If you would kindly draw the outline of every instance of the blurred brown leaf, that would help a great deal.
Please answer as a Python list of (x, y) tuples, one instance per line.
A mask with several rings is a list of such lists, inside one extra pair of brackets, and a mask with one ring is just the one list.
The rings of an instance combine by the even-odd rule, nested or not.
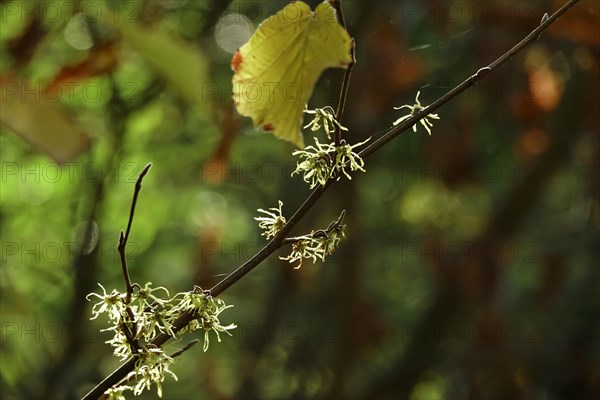
[(43, 93), (26, 82), (16, 79), (13, 74), (6, 74), (0, 77), (0, 92), (1, 98), (0, 123), (18, 135), (40, 151), (47, 154), (60, 164), (73, 160), (82, 153), (88, 150), (90, 144), (89, 137), (83, 133), (79, 126), (74, 122), (59, 104), (49, 103)]
[(544, 111), (549, 112), (555, 109), (559, 102), (564, 91), (562, 82), (558, 78), (555, 72), (549, 68), (540, 68), (531, 71), (529, 74), (529, 79), (530, 89), (534, 91), (534, 93), (532, 93), (534, 102)]

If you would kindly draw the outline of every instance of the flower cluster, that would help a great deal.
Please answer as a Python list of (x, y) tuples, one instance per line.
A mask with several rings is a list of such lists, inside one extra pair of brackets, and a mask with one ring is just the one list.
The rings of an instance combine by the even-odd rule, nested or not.
[(145, 389), (149, 389), (153, 382), (157, 387), (157, 395), (162, 398), (162, 384), (166, 374), (170, 375), (176, 380), (178, 380), (177, 376), (170, 370), (170, 366), (174, 363), (174, 359), (165, 354), (162, 349), (155, 347), (148, 346), (137, 354), (137, 359), (135, 365), (135, 369), (127, 375), (125, 382), (136, 381), (137, 383), (133, 386), (126, 384), (115, 386), (105, 392), (109, 400), (125, 400), (124, 392), (130, 390), (136, 396), (140, 395)]
[(165, 378), (165, 374), (169, 374), (173, 379), (178, 380), (177, 376), (170, 370), (170, 366), (175, 362), (173, 358), (165, 354), (161, 348), (148, 346), (138, 354), (134, 370), (129, 374), (128, 378), (133, 378), (137, 383), (133, 389), (133, 393), (137, 396), (141, 394), (145, 389), (149, 389), (153, 382), (157, 387), (157, 395), (162, 398), (162, 387), (161, 385)]
[[(393, 108), (397, 110), (404, 108), (408, 108), (411, 112), (409, 114), (404, 116), (393, 122), (394, 127), (395, 126), (408, 119), (412, 117), (417, 113), (427, 108), (421, 104), (419, 100), (420, 91), (418, 91), (416, 96), (414, 105), (405, 105), (398, 107)], [(433, 125), (429, 118), (438, 120), (441, 118), (436, 114), (428, 114), (419, 121), (431, 136), (431, 128)], [(413, 127), (413, 132), (416, 132), (417, 128), (417, 123)]]
[(313, 120), (303, 128), (308, 128), (310, 127), (313, 132), (318, 130), (323, 127), (327, 137), (329, 140), (331, 137), (331, 135), (334, 131), (336, 125), (340, 130), (347, 131), (349, 130), (342, 125), (335, 119), (333, 109), (329, 106), (323, 108), (317, 108), (313, 110), (304, 109), (304, 112), (315, 116)]
[(290, 238), (292, 242), (292, 252), (286, 257), (280, 257), (280, 259), (289, 261), (291, 263), (300, 262), (293, 268), (298, 269), (301, 267), (303, 259), (311, 259), (315, 262), (319, 259), (324, 262), (327, 255), (331, 255), (338, 247), (340, 243), (345, 237), (345, 226), (342, 222), (345, 212), (344, 210), (337, 221), (332, 222), (326, 230), (311, 231), (310, 234), (298, 237)]
[(359, 170), (365, 173), (364, 166), (364, 162), (360, 156), (352, 150), (357, 147), (366, 143), (369, 139), (352, 145), (346, 144), (344, 140), (338, 147), (333, 143), (321, 144), (315, 136), (315, 146), (308, 146), (303, 150), (294, 151), (293, 154), (298, 156), (304, 160), (298, 162), (296, 168), (291, 175), (302, 173), (304, 181), (310, 184), (311, 190), (318, 185), (325, 186), (328, 180), (335, 177), (339, 178), (341, 173), (351, 180), (348, 170), (353, 171)]
[(267, 215), (266, 217), (262, 216), (253, 218), (259, 222), (259, 227), (265, 231), (262, 234), (268, 239), (275, 236), (283, 227), (286, 223), (286, 219), (282, 215), (282, 207), (283, 203), (280, 201), (278, 202), (279, 208), (269, 208), (270, 211), (262, 209), (256, 210)]
[(233, 307), (233, 305), (226, 305), (224, 301), (218, 298), (214, 298), (211, 296), (202, 292), (195, 291), (193, 292), (185, 292), (179, 306), (180, 310), (197, 313), (198, 317), (185, 327), (182, 332), (200, 329), (204, 329), (204, 341), (203, 350), (207, 352), (209, 345), (209, 332), (213, 330), (219, 343), (221, 341), (220, 333), (224, 332), (231, 335), (228, 331), (236, 328), (236, 324), (222, 325), (219, 320), (219, 315), (226, 309)]
[(107, 314), (111, 325), (102, 331), (113, 331), (113, 338), (107, 341), (114, 349), (114, 354), (123, 361), (133, 356), (136, 360), (135, 369), (126, 377), (125, 382), (137, 382), (133, 385), (126, 384), (111, 388), (107, 393), (110, 399), (124, 399), (123, 392), (129, 390), (138, 395), (154, 383), (157, 387), (158, 397), (162, 396), (161, 384), (167, 374), (177, 379), (176, 375), (169, 369), (175, 360), (166, 354), (162, 348), (154, 346), (151, 341), (158, 333), (165, 333), (171, 336), (175, 336), (174, 322), (185, 312), (192, 313), (197, 317), (184, 329), (178, 333), (200, 329), (204, 329), (204, 351), (208, 350), (210, 330), (216, 333), (217, 339), (221, 342), (220, 333), (236, 328), (235, 324), (222, 325), (219, 320), (220, 313), (229, 307), (221, 300), (201, 291), (185, 292), (170, 297), (168, 290), (163, 287), (152, 287), (151, 282), (142, 287), (134, 283), (132, 293), (128, 296), (115, 290), (109, 293), (99, 284), (103, 294), (91, 293), (86, 297), (90, 302), (93, 296), (99, 300), (93, 305), (91, 319), (95, 319), (101, 314)]

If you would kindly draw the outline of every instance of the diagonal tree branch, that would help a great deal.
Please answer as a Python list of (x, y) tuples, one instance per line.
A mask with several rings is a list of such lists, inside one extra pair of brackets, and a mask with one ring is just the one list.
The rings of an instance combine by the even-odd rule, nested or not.
[[(540, 35), (546, 29), (580, 0), (570, 0), (551, 16), (544, 15), (539, 26), (512, 48), (486, 67), (480, 69), (456, 87), (420, 112), (415, 113), (411, 118), (391, 129), (381, 137), (358, 154), (364, 158), (372, 154), (400, 134), (409, 129), (423, 118), (436, 110), (475, 84), (485, 76), (507, 61), (537, 39)], [(281, 247), (289, 233), (314, 205), (334, 181), (330, 180), (325, 186), (320, 186), (314, 190), (273, 239), (254, 256), (210, 289), (210, 294), (215, 298), (265, 260), (275, 251)], [(115, 370), (112, 374), (108, 376), (85, 396), (82, 398), (86, 400), (97, 399), (108, 389), (123, 379), (135, 367), (135, 359), (132, 358)], [(173, 325), (173, 332), (178, 332), (197, 316), (187, 313), (180, 316)], [(160, 334), (152, 341), (152, 345), (161, 346), (171, 337), (166, 334)]]

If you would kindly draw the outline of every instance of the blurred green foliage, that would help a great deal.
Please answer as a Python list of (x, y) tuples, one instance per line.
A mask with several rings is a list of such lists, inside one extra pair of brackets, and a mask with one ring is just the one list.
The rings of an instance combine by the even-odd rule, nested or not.
[[(223, 312), (221, 320), (240, 328), (204, 353), (196, 347), (179, 357), (173, 369), (180, 381), (165, 381), (164, 398), (258, 398), (563, 399), (592, 399), (599, 389), (598, 261), (599, 257), (598, 124), (598, 3), (583, 1), (566, 14), (532, 46), (441, 110), (431, 135), (406, 133), (366, 160), (366, 173), (333, 186), (294, 231), (294, 235), (324, 227), (345, 208), (348, 239), (326, 263), (294, 269), (275, 255), (221, 295), (234, 308)], [(310, 192), (300, 178), (288, 176), (295, 166), (290, 145), (253, 129), (250, 121), (237, 116), (231, 101), (231, 55), (262, 20), (284, 6), (280, 1), (106, 1), (62, 2), (26, 0), (1, 2), (0, 59), (3, 102), (21, 81), (32, 85), (29, 100), (50, 102), (92, 141), (88, 151), (61, 165), (3, 125), (0, 140), (1, 165), (1, 398), (79, 398), (119, 365), (105, 342), (102, 321), (89, 321), (91, 305), (84, 296), (99, 287), (125, 289), (115, 244), (127, 221), (135, 180), (148, 161), (154, 163), (140, 193), (128, 251), (131, 279), (179, 291), (210, 287), (259, 250), (264, 243), (254, 219), (257, 208), (275, 207), (279, 198), (288, 217)], [(400, 116), (391, 107), (411, 103), (418, 89), (425, 105), (513, 46), (562, 2), (495, 1), (480, 7), (461, 1), (347, 1), (343, 2), (349, 32), (356, 40), (357, 58), (343, 121), (350, 143), (381, 134)], [(326, 71), (311, 100), (313, 106), (335, 105), (342, 72)], [(173, 352), (187, 344), (186, 339), (166, 345)], [(141, 397), (155, 398), (154, 390)]]

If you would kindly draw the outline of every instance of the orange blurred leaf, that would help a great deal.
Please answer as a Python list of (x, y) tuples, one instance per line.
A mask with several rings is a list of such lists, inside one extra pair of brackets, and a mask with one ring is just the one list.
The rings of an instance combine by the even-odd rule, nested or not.
[(544, 111), (549, 112), (555, 109), (561, 99), (564, 89), (562, 83), (551, 69), (543, 67), (538, 69), (532, 70), (529, 75), (530, 90), (531, 88), (534, 102)]
[[(61, 70), (55, 77), (51, 83), (46, 86), (46, 90), (51, 90), (56, 91), (60, 87), (67, 83), (78, 82), (113, 70), (118, 65), (118, 57), (116, 45), (115, 41), (111, 41), (98, 44), (93, 48), (88, 57), (78, 64), (65, 66)], [(49, 94), (49, 98), (56, 98), (56, 94)]]

